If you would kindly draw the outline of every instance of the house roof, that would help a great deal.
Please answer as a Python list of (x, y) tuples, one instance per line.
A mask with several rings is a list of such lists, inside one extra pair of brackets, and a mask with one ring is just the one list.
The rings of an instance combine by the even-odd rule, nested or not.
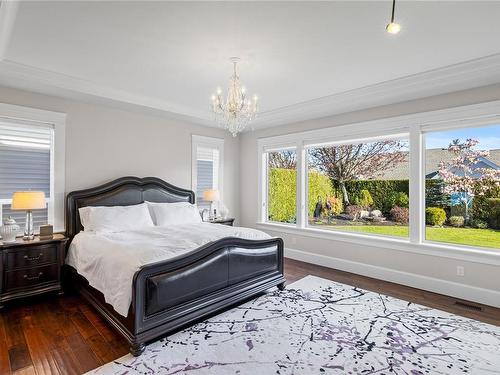
[[(425, 173), (427, 178), (432, 178), (436, 176), (439, 168), (439, 163), (443, 161), (446, 162), (451, 160), (454, 156), (446, 149), (428, 149), (425, 153)], [(409, 179), (409, 154), (406, 152), (405, 161), (378, 174), (375, 178), (385, 180)], [(500, 169), (500, 149), (490, 150), (490, 155), (486, 158), (482, 158), (481, 163), (481, 167), (487, 167), (489, 166)]]

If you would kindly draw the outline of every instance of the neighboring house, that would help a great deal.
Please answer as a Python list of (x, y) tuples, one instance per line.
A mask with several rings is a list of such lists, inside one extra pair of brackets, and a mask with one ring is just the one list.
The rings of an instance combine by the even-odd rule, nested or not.
[[(425, 151), (425, 169), (426, 179), (438, 179), (439, 175), (438, 171), (440, 162), (445, 162), (450, 161), (455, 156), (446, 149), (430, 149)], [(405, 161), (376, 175), (373, 179), (388, 180), (409, 179), (409, 159), (407, 155)], [(481, 157), (479, 162), (475, 166), (471, 167), (474, 169), (483, 168), (490, 168), (500, 170), (500, 149), (490, 150), (490, 154), (487, 158)]]

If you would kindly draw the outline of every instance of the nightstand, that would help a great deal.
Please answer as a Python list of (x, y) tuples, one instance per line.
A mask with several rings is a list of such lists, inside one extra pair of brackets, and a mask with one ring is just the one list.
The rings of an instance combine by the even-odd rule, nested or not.
[(224, 225), (233, 226), (233, 225), (235, 218), (218, 218), (216, 219), (211, 220), (208, 222), (215, 224), (220, 224)]
[(27, 241), (19, 239), (14, 243), (4, 243), (0, 241), (0, 308), (3, 307), (3, 303), (10, 300), (36, 295), (48, 292), (56, 291), (62, 294), (61, 273), (65, 258), (65, 250), (67, 238), (60, 234), (55, 234), (52, 239), (40, 240), (38, 236), (33, 240)]

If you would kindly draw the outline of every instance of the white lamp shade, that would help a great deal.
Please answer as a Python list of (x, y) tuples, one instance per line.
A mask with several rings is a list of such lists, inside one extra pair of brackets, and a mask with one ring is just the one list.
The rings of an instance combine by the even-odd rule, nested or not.
[(206, 201), (212, 202), (216, 202), (220, 200), (220, 195), (218, 190), (212, 189), (208, 189), (203, 192), (203, 199)]
[(17, 191), (19, 192), (14, 192), (12, 198), (11, 209), (16, 210), (23, 210), (44, 209), (46, 206), (46, 201), (44, 192), (40, 191)]

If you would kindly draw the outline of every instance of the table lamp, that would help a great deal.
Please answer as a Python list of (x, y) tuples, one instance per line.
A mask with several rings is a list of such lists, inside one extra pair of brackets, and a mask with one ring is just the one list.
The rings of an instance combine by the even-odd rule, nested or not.
[(23, 240), (33, 240), (34, 238), (33, 218), (32, 211), (34, 209), (42, 209), (46, 208), (46, 203), (45, 196), (44, 192), (40, 191), (18, 191), (13, 193), (11, 207), (12, 210), (26, 210), (26, 222)]
[(210, 219), (215, 219), (216, 217), (216, 212), (214, 206), (214, 202), (218, 202), (220, 199), (220, 195), (218, 190), (214, 189), (208, 189), (203, 192), (203, 199), (206, 201), (211, 202), (210, 207)]

